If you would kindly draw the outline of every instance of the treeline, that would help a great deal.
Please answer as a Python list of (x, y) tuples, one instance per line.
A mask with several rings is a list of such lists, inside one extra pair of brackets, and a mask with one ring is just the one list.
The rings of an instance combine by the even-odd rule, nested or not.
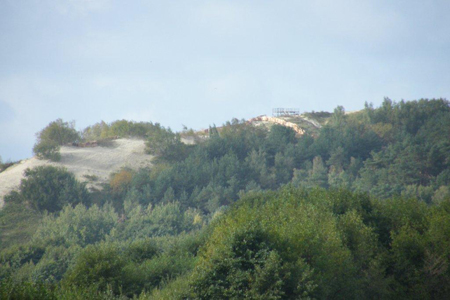
[[(77, 144), (91, 141), (95, 141), (101, 146), (108, 146), (113, 138), (128, 138), (153, 139), (160, 143), (180, 140), (180, 134), (172, 132), (171, 128), (165, 128), (158, 123), (146, 122), (136, 122), (124, 120), (120, 120), (109, 123), (102, 121), (79, 131), (75, 130), (75, 122), (66, 122), (61, 119), (57, 119), (48, 125), (37, 134), (37, 141), (33, 148), (33, 152), (41, 159), (49, 159), (53, 161), (59, 161), (61, 157), (59, 151), (61, 146), (69, 144)], [(186, 128), (183, 133), (185, 135), (192, 135), (193, 131)], [(149, 147), (149, 153), (154, 154), (160, 153), (154, 153)]]
[[(235, 119), (219, 129), (210, 127), (208, 140), (197, 138), (197, 146), (182, 144), (180, 133), (175, 133), (157, 123), (143, 122), (118, 121), (108, 124), (101, 122), (87, 128), (78, 134), (71, 124), (58, 120), (52, 123), (40, 133), (37, 146), (46, 141), (62, 145), (76, 137), (81, 140), (99, 140), (114, 136), (125, 137), (139, 137), (147, 140), (147, 152), (166, 162), (158, 167), (151, 180), (141, 178), (138, 186), (130, 186), (134, 193), (142, 193), (145, 186), (151, 186), (153, 194), (149, 200), (153, 202), (161, 200), (166, 192), (171, 193), (187, 205), (206, 209), (192, 202), (203, 202), (197, 199), (200, 194), (220, 194), (226, 197), (215, 197), (217, 202), (210, 211), (235, 200), (239, 191), (255, 189), (273, 189), (290, 181), (296, 186), (344, 187), (351, 190), (368, 192), (381, 198), (385, 198), (400, 194), (406, 197), (417, 197), (427, 202), (439, 201), (449, 195), (450, 172), (449, 168), (450, 146), (449, 132), (450, 124), (449, 102), (445, 100), (424, 100), (396, 103), (386, 98), (381, 107), (376, 109), (367, 104), (364, 110), (347, 115), (342, 107), (336, 108), (327, 124), (320, 129), (316, 137), (306, 134), (298, 139), (291, 129), (276, 125), (269, 131)], [(61, 128), (67, 131), (73, 134), (60, 134)], [(195, 136), (193, 131), (183, 133)]]
[[(338, 107), (327, 124), (322, 128), (316, 138), (307, 134), (297, 138), (292, 129), (277, 125), (272, 126), (270, 131), (236, 120), (226, 123), (219, 131), (214, 127), (210, 129), (209, 139), (195, 146), (185, 145), (175, 139), (168, 139), (164, 144), (167, 152), (159, 151), (160, 164), (150, 171), (144, 170), (135, 174), (120, 198), (124, 197), (143, 204), (178, 200), (184, 208), (194, 207), (208, 213), (212, 213), (221, 207), (234, 202), (242, 192), (275, 189), (287, 183), (302, 187), (344, 188), (359, 192), (366, 192), (383, 199), (398, 195), (417, 198), (427, 203), (438, 202), (449, 196), (450, 172), (450, 104), (444, 100), (427, 100), (393, 103), (387, 98), (378, 110), (368, 105), (364, 110), (353, 114), (345, 114), (343, 107)], [(159, 145), (155, 140), (151, 145)]]
[[(28, 171), (18, 191), (6, 197), (6, 206), (0, 213), (0, 229), (5, 228), (0, 249), (0, 295), (4, 298), (39, 298), (85, 298), (100, 299), (119, 296), (159, 299), (403, 299), (444, 299), (450, 296), (449, 241), (450, 215), (450, 109), (448, 101), (440, 99), (396, 103), (386, 98), (379, 109), (368, 105), (360, 112), (347, 115), (342, 107), (336, 108), (326, 125), (312, 135), (297, 136), (292, 129), (276, 125), (269, 130), (235, 119), (219, 128), (211, 127), (208, 138), (198, 139), (194, 146), (181, 143), (181, 135), (157, 124), (120, 121), (110, 124), (99, 123), (84, 130), (84, 139), (98, 139), (113, 135), (138, 136), (147, 140), (147, 151), (157, 157), (152, 169), (122, 170), (114, 175), (102, 191), (88, 193), (85, 187), (63, 169), (48, 167)], [(15, 232), (5, 224), (14, 219), (23, 230)]]
[(142, 299), (437, 299), (447, 299), (450, 295), (449, 249), (450, 203), (448, 199), (432, 207), (417, 199), (394, 198), (386, 200), (377, 200), (365, 194), (356, 194), (346, 191), (285, 187), (276, 192), (253, 192), (244, 196), (225, 213), (214, 217), (208, 226), (198, 212), (183, 212), (178, 204), (171, 203), (150, 208), (126, 202), (123, 218), (110, 206), (85, 208), (81, 203), (75, 207), (66, 206), (58, 216), (46, 215), (39, 228), (27, 244), (10, 247), (1, 252), (0, 294), (3, 299), (107, 299), (136, 296)]

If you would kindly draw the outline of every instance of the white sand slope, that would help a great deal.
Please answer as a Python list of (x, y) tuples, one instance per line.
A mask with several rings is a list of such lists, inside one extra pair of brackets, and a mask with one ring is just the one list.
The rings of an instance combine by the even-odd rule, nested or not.
[[(44, 160), (40, 160), (35, 157), (25, 160), (20, 163), (9, 168), (0, 174), (0, 207), (3, 207), (3, 197), (13, 189), (17, 189), (23, 176), (25, 170), (28, 168), (32, 169), (38, 166), (47, 165), (61, 166), (66, 168), (75, 175), (77, 179), (84, 182), (88, 182), (88, 187), (93, 187), (100, 188), (101, 183), (107, 182), (111, 173), (118, 171), (122, 168), (128, 168), (136, 170), (142, 167), (146, 167), (151, 166), (152, 156), (145, 154), (145, 143), (143, 140), (131, 139), (118, 139), (111, 142), (111, 146), (107, 147), (85, 147), (87, 148), (65, 146), (61, 147), (61, 160), (57, 163)], [(92, 180), (95, 176), (96, 180)]]

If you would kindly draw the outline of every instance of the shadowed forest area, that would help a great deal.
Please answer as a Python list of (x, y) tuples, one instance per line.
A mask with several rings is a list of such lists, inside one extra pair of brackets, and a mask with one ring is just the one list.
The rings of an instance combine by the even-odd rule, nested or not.
[[(146, 140), (146, 151), (154, 156), (154, 166), (136, 171), (125, 169), (113, 174), (102, 190), (89, 190), (64, 168), (45, 166), (27, 171), (18, 190), (5, 196), (5, 206), (0, 212), (0, 299), (371, 299), (450, 299), (450, 106), (447, 100), (440, 99), (394, 102), (386, 98), (379, 108), (367, 104), (363, 110), (348, 114), (343, 107), (337, 107), (332, 114), (312, 113), (323, 118), (323, 127), (300, 136), (290, 128), (274, 124), (270, 129), (234, 119), (220, 127), (211, 126), (206, 136), (190, 130), (175, 132), (158, 124), (122, 120), (107, 124), (102, 122), (77, 132), (72, 124), (59, 119), (40, 131), (34, 152), (43, 159), (59, 160), (60, 145), (93, 141), (105, 147), (113, 137), (134, 137)], [(187, 136), (195, 140), (194, 144), (182, 143)]]

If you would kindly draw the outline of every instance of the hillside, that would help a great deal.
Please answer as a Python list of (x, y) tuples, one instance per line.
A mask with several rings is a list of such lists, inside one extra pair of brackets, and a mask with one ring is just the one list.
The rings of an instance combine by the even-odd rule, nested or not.
[(123, 138), (111, 141), (107, 147), (102, 146), (84, 147), (62, 146), (60, 151), (61, 155), (61, 159), (58, 163), (47, 160), (41, 160), (35, 157), (24, 160), (0, 173), (0, 207), (3, 207), (3, 197), (12, 190), (19, 187), (21, 179), (24, 178), (24, 171), (28, 168), (32, 169), (38, 166), (42, 166), (49, 165), (65, 167), (68, 171), (73, 173), (80, 182), (87, 182), (87, 187), (92, 188), (101, 189), (102, 184), (108, 182), (110, 174), (118, 171), (123, 168), (129, 168), (133, 170), (146, 167), (151, 166), (151, 162), (152, 156), (145, 154), (145, 144), (143, 139), (127, 139)]
[[(114, 299), (172, 299), (450, 299), (450, 103), (444, 99), (424, 99), (398, 103), (386, 99), (378, 109), (367, 103), (364, 110), (348, 114), (340, 105), (331, 113), (306, 113), (302, 115), (275, 117), (261, 116), (247, 120), (232, 119), (221, 126), (198, 132), (186, 129), (177, 133), (156, 123), (120, 120), (110, 123), (101, 122), (80, 131), (60, 119), (43, 129), (38, 137), (42, 153), (62, 158), (57, 164), (33, 158), (6, 170), (0, 179), (15, 178), (10, 187), (18, 184), (25, 167), (42, 164), (65, 166), (69, 172), (49, 166), (36, 168), (27, 172), (18, 192), (10, 193), (0, 214), (0, 298), (17, 299), (44, 293), (51, 299), (103, 299), (106, 293)], [(105, 183), (102, 190), (90, 192), (79, 181), (95, 180), (88, 185), (96, 188)], [(58, 141), (62, 131), (72, 140)], [(134, 170), (122, 170), (109, 177), (124, 166)], [(69, 143), (78, 147), (57, 147)]]
[[(123, 168), (128, 168), (134, 170), (152, 165), (151, 163), (152, 156), (145, 154), (145, 144), (143, 139), (139, 139), (122, 138), (120, 139), (112, 140), (108, 146), (83, 147), (69, 146), (62, 146), (60, 151), (61, 159), (58, 163), (48, 160), (42, 160), (35, 157), (23, 160), (0, 173), (0, 209), (3, 205), (3, 197), (13, 190), (19, 187), (21, 179), (24, 178), (24, 171), (29, 168), (32, 169), (38, 166), (50, 165), (64, 167), (70, 172), (74, 174), (79, 181), (86, 182), (88, 188), (101, 189), (103, 184), (108, 182), (109, 176), (113, 173)], [(299, 135), (307, 133), (314, 135), (328, 120), (331, 113), (309, 113), (301, 115), (276, 117), (262, 116), (249, 119), (247, 122), (255, 126), (262, 126), (269, 129), (276, 124), (291, 128)], [(196, 139), (192, 136), (185, 136), (180, 140), (185, 144), (194, 144)], [(197, 135), (202, 133), (198, 131)]]

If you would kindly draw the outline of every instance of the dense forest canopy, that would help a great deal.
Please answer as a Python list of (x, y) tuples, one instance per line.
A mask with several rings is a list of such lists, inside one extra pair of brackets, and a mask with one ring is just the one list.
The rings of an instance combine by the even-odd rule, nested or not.
[[(360, 112), (346, 113), (344, 107), (337, 107), (332, 114), (315, 113), (324, 125), (300, 136), (290, 128), (278, 125), (267, 128), (234, 119), (220, 127), (211, 126), (206, 137), (187, 129), (178, 133), (155, 123), (117, 121), (110, 124), (101, 122), (76, 133), (73, 124), (58, 119), (39, 133), (35, 151), (45, 150), (43, 157), (58, 159), (58, 149), (63, 143), (96, 140), (101, 144), (114, 137), (132, 137), (145, 139), (148, 153), (156, 156), (154, 167), (135, 171), (125, 169), (114, 174), (101, 191), (89, 191), (63, 168), (43, 167), (28, 171), (19, 188), (5, 198), (6, 205), (0, 212), (0, 299), (28, 298), (32, 299), (137, 297), (148, 299), (450, 299), (450, 104), (442, 99), (394, 102), (387, 98), (378, 109), (368, 104)], [(181, 141), (188, 135), (197, 142), (188, 145)]]

